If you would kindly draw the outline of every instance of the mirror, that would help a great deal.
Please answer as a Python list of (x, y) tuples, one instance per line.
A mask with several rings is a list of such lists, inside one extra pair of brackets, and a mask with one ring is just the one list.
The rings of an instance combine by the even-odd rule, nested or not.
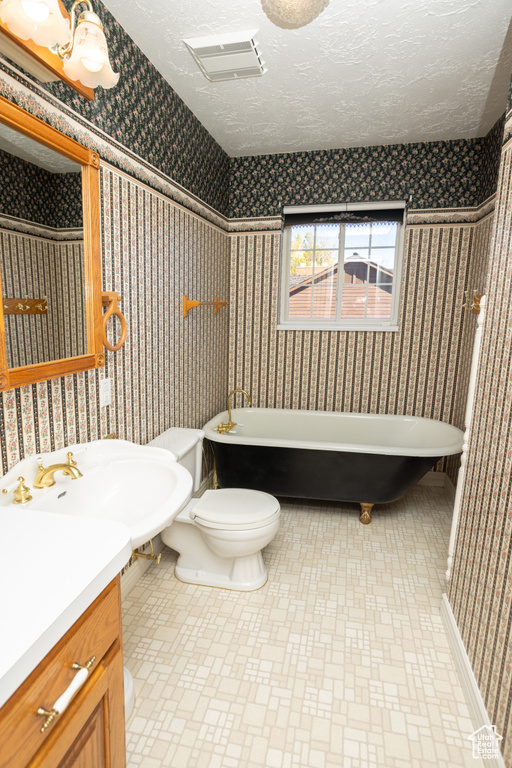
[(0, 319), (0, 390), (104, 365), (101, 306), (98, 155), (0, 97), (0, 281), (2, 300)]
[(85, 302), (81, 176), (81, 165), (0, 123), (0, 280), (2, 287), (7, 363), (9, 369), (68, 357), (84, 355), (87, 351)]

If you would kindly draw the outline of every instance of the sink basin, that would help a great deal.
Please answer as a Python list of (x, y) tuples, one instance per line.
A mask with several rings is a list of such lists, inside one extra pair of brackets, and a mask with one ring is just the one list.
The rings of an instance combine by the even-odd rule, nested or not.
[[(87, 518), (102, 518), (121, 522), (130, 529), (132, 548), (140, 546), (169, 525), (192, 495), (192, 478), (189, 472), (176, 461), (171, 452), (158, 448), (138, 445), (124, 440), (100, 440), (72, 446), (54, 452), (41, 455), (45, 467), (57, 463), (65, 463), (67, 453), (71, 451), (78, 468), (83, 476), (75, 480), (59, 471), (54, 474), (55, 485), (46, 489), (34, 489), (33, 484), (38, 464), (35, 456), (22, 460), (0, 480), (0, 490), (8, 489), (7, 494), (0, 494), (0, 508), (9, 507), (14, 513), (19, 507)], [(33, 499), (22, 505), (12, 505), (13, 491), (19, 476), (24, 477)]]

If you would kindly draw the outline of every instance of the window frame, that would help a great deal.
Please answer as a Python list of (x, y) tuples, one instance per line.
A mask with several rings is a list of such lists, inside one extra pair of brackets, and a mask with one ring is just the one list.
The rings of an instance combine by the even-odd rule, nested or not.
[[(297, 206), (283, 206), (283, 226), (281, 240), (279, 280), (279, 310), (277, 330), (359, 331), (399, 332), (401, 288), (406, 224), (406, 201), (389, 201)], [(381, 320), (374, 318), (338, 319), (342, 292), (336, 289), (336, 318), (332, 320), (324, 318), (302, 318), (295, 320), (287, 319), (289, 296), (289, 281), (291, 254), (291, 226), (284, 226), (284, 217), (288, 214), (330, 213), (368, 210), (383, 211), (400, 209), (404, 212), (402, 221), (398, 222), (395, 256), (395, 265), (390, 318)], [(341, 251), (341, 242), (344, 238), (344, 230), (340, 235), (339, 255)], [(338, 260), (338, 271), (341, 264)]]

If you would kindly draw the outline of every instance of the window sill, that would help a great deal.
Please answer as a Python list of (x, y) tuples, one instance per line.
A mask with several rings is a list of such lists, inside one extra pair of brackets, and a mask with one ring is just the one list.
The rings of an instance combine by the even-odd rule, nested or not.
[(370, 325), (337, 325), (329, 324), (285, 323), (278, 323), (277, 328), (278, 331), (334, 331), (343, 332), (358, 331), (381, 332), (399, 332), (399, 325), (384, 325), (380, 324)]

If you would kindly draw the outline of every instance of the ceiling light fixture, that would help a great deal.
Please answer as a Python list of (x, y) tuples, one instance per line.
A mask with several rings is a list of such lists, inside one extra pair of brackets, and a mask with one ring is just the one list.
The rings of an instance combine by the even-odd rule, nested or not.
[(69, 20), (63, 17), (57, 0), (1, 0), (0, 5), (0, 18), (16, 36), (23, 40), (31, 39), (38, 45), (49, 47), (66, 44), (69, 40), (70, 34)]
[[(74, 80), (78, 80), (86, 86), (94, 88), (100, 85), (107, 90), (116, 85), (119, 79), (119, 73), (114, 73), (110, 64), (108, 50), (101, 20), (93, 11), (90, 0), (75, 0), (71, 10), (71, 23), (72, 37), (67, 45), (58, 47), (55, 51), (63, 61), (63, 68), (67, 75)], [(76, 6), (84, 3), (88, 6), (88, 10), (81, 13), (79, 17), (75, 29)]]
[(284, 29), (296, 29), (305, 26), (310, 23), (322, 13), (329, 3), (329, 0), (261, 0), (262, 8), (269, 19), (276, 25)]

